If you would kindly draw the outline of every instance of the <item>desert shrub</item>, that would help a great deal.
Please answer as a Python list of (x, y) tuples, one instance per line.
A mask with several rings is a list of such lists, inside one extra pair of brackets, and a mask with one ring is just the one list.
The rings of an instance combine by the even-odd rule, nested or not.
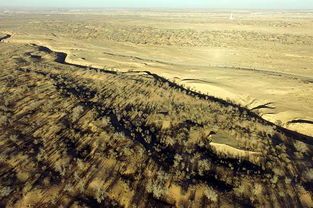
[(262, 193), (263, 189), (262, 185), (260, 184), (255, 184), (254, 189), (252, 191), (255, 196), (257, 196)]
[(108, 126), (110, 123), (110, 119), (108, 117), (104, 117), (98, 120), (97, 121), (96, 123), (98, 126), (103, 128)]
[(84, 163), (81, 161), (83, 160), (77, 159), (77, 165), (80, 171), (81, 170), (84, 168)]
[(207, 160), (199, 160), (198, 163), (198, 170), (200, 175), (203, 175), (206, 171), (210, 170), (210, 168), (211, 166), (209, 161)]
[(66, 171), (66, 165), (64, 163), (66, 162), (61, 159), (55, 162), (55, 167), (58, 172), (63, 176), (65, 175)]
[(294, 144), (295, 147), (298, 152), (302, 153), (306, 153), (309, 149), (306, 144), (300, 141), (296, 141)]
[(77, 184), (77, 188), (81, 194), (82, 193), (83, 193), (85, 189), (84, 185), (85, 187), (85, 185), (83, 181), (84, 180), (80, 180)]
[(271, 180), (272, 185), (273, 184), (276, 184), (278, 180), (278, 176), (276, 175), (274, 175)]
[(174, 167), (178, 167), (181, 162), (183, 159), (181, 155), (177, 154), (174, 156)]
[(100, 203), (105, 200), (106, 196), (107, 197), (105, 192), (101, 192), (100, 190), (97, 190), (95, 194), (95, 197), (98, 203)]
[(240, 196), (243, 195), (243, 194), (245, 191), (247, 187), (243, 184), (242, 183), (239, 187), (235, 188), (234, 187), (234, 191), (240, 195)]
[(211, 188), (207, 188), (209, 187), (205, 188), (204, 193), (204, 194), (206, 197), (208, 199), (213, 202), (217, 202), (218, 198), (218, 196), (216, 192)]
[(6, 125), (8, 121), (8, 120), (7, 116), (2, 115), (1, 117), (0, 115), (0, 127), (2, 125)]
[(78, 106), (76, 107), (72, 110), (73, 114), (72, 112), (72, 118), (74, 121), (78, 119), (83, 112), (84, 110), (82, 106)]
[(74, 191), (74, 187), (73, 184), (66, 184), (63, 190), (67, 192), (73, 192)]
[(155, 198), (159, 198), (165, 193), (167, 189), (166, 190), (165, 186), (164, 186), (169, 177), (168, 174), (163, 171), (159, 171), (157, 174), (156, 178), (149, 179), (146, 186), (146, 190), (148, 193), (152, 193)]
[(162, 197), (161, 196), (164, 192), (164, 186), (163, 188), (162, 184), (157, 183), (151, 179), (149, 179), (146, 185), (146, 190), (148, 193), (152, 193), (154, 197), (158, 198)]
[(306, 172), (305, 170), (304, 177), (307, 182), (308, 181), (313, 181), (313, 168), (308, 169)]
[(12, 189), (11, 188), (6, 186), (7, 187), (0, 187), (0, 198), (2, 198), (8, 196), (12, 191)]

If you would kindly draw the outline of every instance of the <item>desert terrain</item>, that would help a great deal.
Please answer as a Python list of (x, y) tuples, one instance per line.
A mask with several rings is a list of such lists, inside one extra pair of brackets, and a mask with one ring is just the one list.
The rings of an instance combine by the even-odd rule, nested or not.
[(51, 10), (4, 10), (0, 11), (0, 96), (0, 207), (313, 207), (313, 181), (313, 11), (212, 10)]
[(10, 42), (37, 43), (68, 54), (67, 62), (123, 71), (140, 70), (148, 70), (204, 93), (224, 99), (228, 99), (251, 109), (257, 109), (265, 119), (283, 126), (312, 136), (313, 106), (312, 96), (313, 92), (313, 16), (311, 11), (252, 11), (238, 10), (232, 11), (234, 20), (229, 19), (231, 11), (215, 10), (184, 11), (132, 10), (120, 10), (92, 11), (69, 10), (49, 11), (37, 11), (2, 13), (0, 27), (3, 33), (15, 34)]

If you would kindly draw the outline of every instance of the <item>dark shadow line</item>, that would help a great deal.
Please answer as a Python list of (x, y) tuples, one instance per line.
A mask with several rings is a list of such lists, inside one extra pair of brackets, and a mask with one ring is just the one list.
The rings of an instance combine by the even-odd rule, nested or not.
[(302, 123), (309, 124), (313, 124), (313, 121), (306, 120), (300, 119), (296, 120), (292, 120), (287, 122), (287, 124)]
[[(154, 79), (163, 83), (167, 83), (172, 88), (178, 89), (193, 97), (197, 97), (201, 99), (216, 102), (226, 107), (230, 106), (238, 109), (241, 113), (246, 112), (248, 116), (258, 119), (263, 125), (275, 126), (277, 130), (285, 134), (290, 137), (308, 144), (313, 145), (313, 137), (296, 132), (277, 125), (271, 122), (264, 119), (257, 114), (248, 109), (237, 104), (232, 103), (216, 97), (207, 95), (187, 89), (182, 86), (167, 79), (149, 71), (132, 71), (140, 73), (144, 72), (154, 78)], [(65, 61), (67, 56), (67, 54), (63, 52), (58, 52), (54, 51), (44, 46), (40, 46), (32, 43), (33, 46), (37, 46), (39, 50), (44, 51), (48, 53), (54, 53), (57, 55), (56, 62), (59, 63), (84, 69), (96, 71), (105, 73), (116, 74), (122, 74), (128, 72), (119, 72), (102, 69), (94, 67), (90, 67), (82, 65), (69, 63)]]
[(11, 37), (13, 36), (8, 34), (2, 37), (0, 37), (0, 41), (2, 41)]

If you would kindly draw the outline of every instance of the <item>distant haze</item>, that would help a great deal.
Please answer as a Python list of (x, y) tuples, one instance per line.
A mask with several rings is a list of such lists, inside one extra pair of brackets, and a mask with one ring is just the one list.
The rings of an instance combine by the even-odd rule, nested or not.
[(231, 8), (254, 9), (313, 9), (313, 0), (0, 0), (0, 7), (51, 7), (64, 8), (62, 7), (71, 8), (94, 8), (99, 7), (103, 8), (107, 7), (128, 8)]

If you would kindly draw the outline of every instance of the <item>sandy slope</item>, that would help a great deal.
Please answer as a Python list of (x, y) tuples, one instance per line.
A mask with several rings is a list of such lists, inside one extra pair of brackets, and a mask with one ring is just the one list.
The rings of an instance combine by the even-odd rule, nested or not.
[(293, 124), (287, 125), (287, 122), (298, 119), (313, 120), (313, 112), (311, 108), (313, 105), (313, 100), (311, 96), (313, 93), (313, 77), (307, 76), (299, 76), (287, 73), (267, 73), (267, 71), (258, 71), (212, 66), (189, 66), (181, 64), (171, 63), (166, 60), (151, 60), (143, 58), (133, 58), (136, 56), (124, 55), (108, 55), (104, 54), (105, 58), (94, 60), (88, 57), (83, 59), (78, 56), (93, 54), (96, 49), (91, 45), (73, 52), (73, 48), (69, 48), (65, 46), (60, 46), (51, 42), (36, 40), (19, 40), (13, 39), (9, 41), (18, 42), (35, 43), (39, 45), (44, 45), (56, 51), (62, 51), (68, 54), (67, 62), (82, 65), (89, 65), (102, 68), (101, 63), (114, 62), (114, 69), (126, 71), (130, 69), (137, 70), (148, 70), (185, 85), (199, 91), (224, 99), (228, 99), (247, 106), (251, 109), (263, 104), (271, 103), (267, 107), (259, 109), (264, 118), (273, 122), (280, 122), (289, 128), (309, 135), (313, 135), (312, 128), (312, 124)]
[[(126, 71), (131, 70), (148, 70), (200, 91), (247, 106), (251, 109), (257, 109), (268, 120), (309, 135), (313, 135), (312, 124), (306, 123), (286, 124), (293, 120), (300, 120), (313, 121), (313, 97), (313, 70), (312, 57), (313, 47), (306, 41), (310, 39), (313, 33), (312, 26), (312, 15), (304, 13), (283, 13), (279, 14), (266, 12), (258, 14), (245, 11), (238, 11), (237, 20), (231, 23), (226, 17), (228, 13), (182, 13), (142, 12), (142, 16), (129, 12), (121, 14), (117, 13), (111, 17), (104, 15), (101, 21), (98, 16), (90, 16), (86, 15), (78, 18), (73, 14), (69, 17), (48, 17), (52, 19), (38, 20), (38, 16), (31, 17), (35, 20), (26, 23), (38, 28), (38, 32), (31, 31), (27, 28), (11, 28), (15, 36), (9, 41), (31, 43), (47, 46), (55, 51), (62, 51), (68, 54), (67, 62), (109, 69)], [(147, 33), (155, 28), (164, 33), (173, 30), (179, 30), (176, 39), (171, 40), (171, 45), (160, 43), (157, 35), (149, 37), (157, 43), (148, 44), (136, 43), (135, 40), (125, 38), (120, 29), (131, 35), (138, 33), (138, 36), (143, 35), (140, 31), (146, 29), (142, 26), (151, 26)], [(221, 33), (214, 39), (213, 45), (203, 46), (198, 46), (191, 37), (183, 40), (195, 45), (180, 46), (179, 34), (188, 28), (193, 31), (205, 31), (210, 34)], [(102, 21), (110, 25), (105, 25), (104, 29), (111, 30), (111, 23), (116, 29), (116, 39), (106, 39), (95, 35), (101, 28)], [(76, 39), (73, 31), (78, 23), (88, 25), (86, 31), (91, 31), (87, 39)], [(67, 25), (68, 29), (58, 30), (58, 27), (63, 25)], [(40, 23), (50, 21), (51, 26)], [(126, 21), (122, 15), (129, 15)], [(72, 23), (68, 24), (67, 19), (71, 19)], [(86, 37), (82, 30), (80, 35)], [(166, 24), (167, 20), (174, 24)], [(49, 27), (56, 31), (48, 31)], [(11, 20), (14, 26), (16, 20)], [(284, 42), (279, 42), (282, 37)]]
[[(1, 109), (0, 116), (0, 157), (1, 171), (0, 183), (1, 189), (0, 206), (7, 207), (161, 207), (312, 207), (312, 146), (313, 142), (311, 137), (298, 134), (265, 121), (251, 111), (225, 101), (191, 91), (150, 72), (114, 72), (64, 63), (64, 54), (54, 52), (42, 46), (25, 44), (1, 43), (1, 48), (6, 52), (1, 54), (1, 84), (0, 93), (5, 98), (0, 104)], [(198, 83), (211, 83), (195, 79), (186, 81)]]

